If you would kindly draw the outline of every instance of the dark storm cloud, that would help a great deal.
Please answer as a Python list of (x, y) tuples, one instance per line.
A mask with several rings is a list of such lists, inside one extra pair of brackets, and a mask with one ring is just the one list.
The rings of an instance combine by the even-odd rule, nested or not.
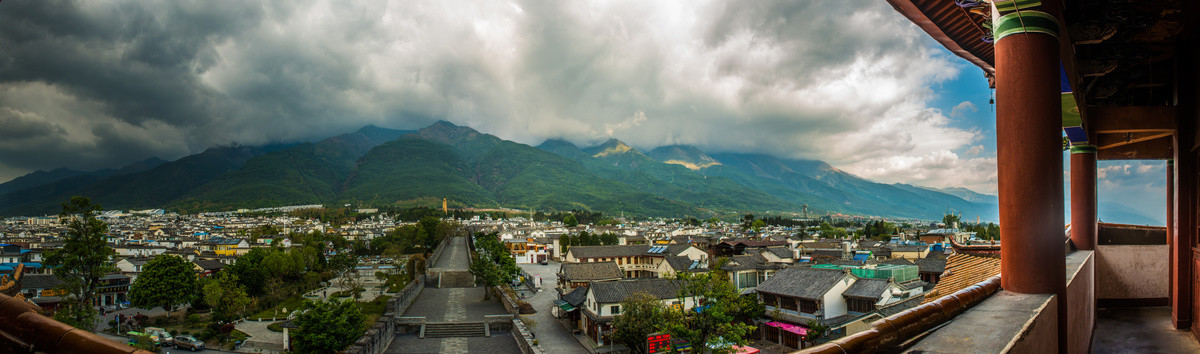
[(516, 1), (362, 2), (308, 1), (11, 1), (0, 4), (0, 121), (12, 123), (0, 135), (21, 137), (27, 144), (0, 143), (0, 180), (11, 178), (16, 171), (62, 167), (99, 169), (155, 156), (172, 159), (218, 144), (252, 144), (322, 138), (370, 124), (415, 129), (441, 118), (530, 144), (561, 136), (581, 144), (616, 137), (643, 148), (667, 144), (695, 144), (708, 149), (762, 152), (827, 160), (868, 177), (904, 175), (914, 169), (950, 167), (947, 173), (906, 174), (930, 185), (990, 183), (990, 176), (971, 173), (989, 160), (960, 158), (954, 152), (975, 140), (975, 132), (948, 127), (946, 116), (929, 106), (929, 86), (956, 76), (960, 69), (915, 27), (884, 3), (859, 1)]

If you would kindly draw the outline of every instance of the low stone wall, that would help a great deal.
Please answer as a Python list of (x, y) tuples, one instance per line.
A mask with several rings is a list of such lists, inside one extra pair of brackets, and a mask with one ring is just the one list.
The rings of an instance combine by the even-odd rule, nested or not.
[(504, 290), (504, 289), (499, 286), (493, 286), (490, 290), (500, 301), (503, 305), (508, 313), (516, 315), (520, 314), (519, 310), (519, 306)]
[(514, 338), (521, 350), (523, 354), (540, 354), (544, 352), (537, 346), (532, 343), (536, 340), (533, 337), (532, 333), (524, 324), (520, 319), (511, 319), (513, 329), (511, 332)]
[[(378, 354), (384, 352), (398, 333), (406, 333), (411, 330), (412, 326), (398, 324), (396, 319), (401, 316), (414, 301), (426, 284), (426, 275), (422, 274), (404, 287), (401, 291), (395, 294), (388, 302), (385, 312), (359, 340), (346, 349), (345, 353), (362, 354)], [(438, 247), (431, 256), (427, 264), (434, 264), (441, 254), (447, 242), (444, 240)]]
[(427, 259), (426, 264), (426, 268), (432, 268), (436, 263), (443, 253), (447, 243), (447, 239), (443, 239), (443, 240), (435, 249), (431, 256)]

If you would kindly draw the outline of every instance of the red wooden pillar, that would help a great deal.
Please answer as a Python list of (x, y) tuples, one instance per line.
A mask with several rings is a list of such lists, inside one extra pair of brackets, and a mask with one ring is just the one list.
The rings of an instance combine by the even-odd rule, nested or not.
[(994, 3), (996, 109), (997, 163), (1001, 241), (1001, 259), (1002, 287), (1007, 291), (1028, 294), (1055, 294), (1058, 305), (1058, 352), (1065, 352), (1067, 340), (1066, 310), (1069, 306), (1065, 290), (1065, 262), (1063, 228), (1064, 218), (1060, 67), (1060, 52), (1058, 8), (1046, 8), (1047, 12), (1011, 2), (1002, 5)]
[(999, 17), (995, 44), (997, 164), (1001, 239), (1001, 261), (1002, 285), (1005, 290), (1029, 294), (1062, 294), (1065, 287), (1065, 260), (1062, 233), (1064, 215), (1063, 196), (1059, 41), (1056, 36), (1058, 25), (1053, 15), (1037, 11), (1022, 11)]
[(1173, 238), (1171, 252), (1173, 262), (1172, 267), (1171, 291), (1172, 323), (1178, 329), (1188, 328), (1192, 325), (1194, 306), (1193, 249), (1196, 230), (1195, 200), (1196, 194), (1196, 162), (1190, 151), (1194, 137), (1190, 130), (1192, 126), (1188, 118), (1181, 117), (1177, 122), (1177, 132), (1173, 151), (1174, 155), (1173, 207), (1172, 234)]
[(1079, 145), (1071, 147), (1070, 167), (1071, 209), (1071, 238), (1076, 247), (1081, 250), (1095, 250), (1097, 243), (1097, 169), (1096, 165), (1097, 151), (1094, 145)]
[(1174, 206), (1175, 202), (1174, 189), (1174, 159), (1168, 159), (1166, 163), (1166, 173), (1167, 177), (1166, 190), (1166, 231), (1167, 243), (1169, 247), (1168, 264), (1169, 273), (1168, 278), (1169, 290), (1168, 294), (1170, 303), (1173, 303), (1175, 291), (1174, 275), (1177, 261), (1175, 256), (1174, 227)]

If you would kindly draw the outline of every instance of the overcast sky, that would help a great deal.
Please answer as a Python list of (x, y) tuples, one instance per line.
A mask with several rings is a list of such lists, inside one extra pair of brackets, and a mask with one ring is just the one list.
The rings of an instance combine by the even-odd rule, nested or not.
[(64, 167), (86, 170), (117, 166), (150, 157), (173, 159), (216, 145), (316, 140), (367, 125), (412, 129), (443, 119), (533, 146), (556, 136), (584, 145), (615, 137), (643, 149), (670, 144), (693, 144), (709, 151), (760, 152), (795, 158), (819, 159), (869, 179), (941, 187), (959, 186), (995, 193), (994, 115), (982, 71), (949, 53), (883, 1), (296, 1), (88, 1), (5, 1), (0, 8), (0, 182), (34, 170)]

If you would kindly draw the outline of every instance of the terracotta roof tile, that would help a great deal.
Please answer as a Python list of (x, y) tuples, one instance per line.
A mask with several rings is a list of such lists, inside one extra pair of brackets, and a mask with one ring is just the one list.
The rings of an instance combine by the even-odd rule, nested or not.
[(930, 292), (926, 293), (924, 303), (933, 301), (943, 296), (948, 295), (976, 284), (996, 275), (1000, 274), (1000, 259), (996, 257), (986, 257), (963, 254), (955, 254), (948, 257), (946, 261), (945, 271), (939, 281)]

